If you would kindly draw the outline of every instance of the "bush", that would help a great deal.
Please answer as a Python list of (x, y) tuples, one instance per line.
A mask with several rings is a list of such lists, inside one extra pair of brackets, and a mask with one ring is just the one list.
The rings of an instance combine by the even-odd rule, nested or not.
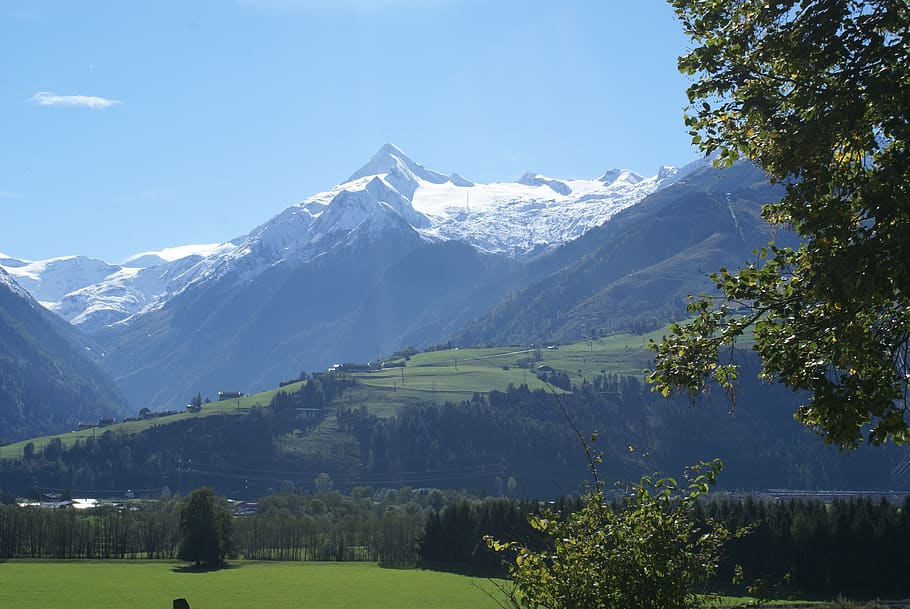
[(731, 534), (724, 526), (712, 521), (699, 525), (693, 515), (695, 502), (708, 491), (722, 467), (722, 462), (716, 460), (693, 468), (681, 487), (671, 477), (655, 480), (644, 476), (617, 505), (609, 502), (602, 486), (598, 484), (584, 496), (582, 509), (566, 516), (551, 512), (530, 517), (530, 525), (544, 535), (547, 542), (544, 551), (535, 551), (518, 542), (501, 542), (485, 536), (488, 548), (509, 556), (509, 573), (515, 587), (508, 592), (514, 607), (560, 609), (583, 607), (590, 609), (651, 609), (700, 607), (704, 601), (696, 593), (715, 574), (722, 546)]

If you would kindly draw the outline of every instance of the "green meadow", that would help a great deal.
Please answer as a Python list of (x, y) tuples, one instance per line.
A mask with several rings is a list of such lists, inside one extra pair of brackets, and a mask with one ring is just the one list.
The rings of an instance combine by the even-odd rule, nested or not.
[[(64, 561), (12, 560), (0, 563), (0, 607), (39, 607), (43, 609), (93, 608), (98, 609), (170, 609), (175, 598), (186, 598), (192, 609), (286, 609), (308, 607), (323, 609), (497, 609), (505, 596), (490, 579), (416, 569), (384, 569), (373, 563), (268, 562), (236, 561), (227, 569), (200, 572), (184, 571), (181, 563), (165, 561)], [(744, 606), (756, 602), (752, 597), (719, 596), (708, 600), (708, 607)], [(768, 607), (815, 604), (803, 600), (770, 602)]]
[(526, 384), (531, 390), (552, 388), (537, 378), (535, 372), (539, 366), (549, 366), (555, 370), (567, 373), (575, 385), (602, 373), (640, 376), (650, 360), (651, 353), (645, 346), (649, 338), (659, 338), (663, 331), (643, 336), (622, 334), (556, 347), (501, 347), (445, 350), (417, 354), (411, 357), (403, 368), (389, 368), (378, 371), (352, 374), (359, 386), (345, 394), (339, 402), (353, 406), (363, 404), (376, 416), (391, 416), (400, 406), (422, 402), (455, 402), (468, 399), (476, 392), (482, 393), (494, 390), (504, 391), (510, 385)]
[(489, 594), (498, 595), (496, 587), (486, 579), (430, 571), (383, 569), (372, 563), (236, 562), (231, 568), (206, 572), (181, 572), (177, 562), (91, 561), (57, 562), (15, 560), (0, 564), (0, 607), (31, 607), (45, 609), (91, 608), (96, 609), (170, 609), (174, 598), (186, 598), (192, 609), (276, 609), (309, 607), (323, 609), (406, 609), (431, 608), (435, 609), (494, 608), (496, 604)]

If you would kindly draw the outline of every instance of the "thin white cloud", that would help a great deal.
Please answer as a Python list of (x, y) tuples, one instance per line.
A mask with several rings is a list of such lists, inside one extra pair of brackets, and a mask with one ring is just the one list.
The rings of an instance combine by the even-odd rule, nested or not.
[(48, 92), (38, 92), (31, 97), (29, 101), (45, 106), (54, 106), (58, 105), (67, 106), (78, 106), (87, 107), (93, 109), (103, 109), (123, 103), (117, 100), (100, 97), (80, 95), (58, 95)]
[(19, 199), (23, 198), (22, 193), (5, 191), (0, 191), (0, 199)]
[(0, 17), (23, 21), (38, 22), (43, 22), (47, 20), (41, 8), (31, 6), (24, 4), (21, 6), (5, 6), (0, 9)]

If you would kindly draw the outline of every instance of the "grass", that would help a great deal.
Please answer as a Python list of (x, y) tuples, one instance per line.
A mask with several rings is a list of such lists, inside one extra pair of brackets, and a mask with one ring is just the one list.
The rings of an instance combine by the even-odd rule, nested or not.
[(485, 579), (429, 571), (382, 569), (372, 563), (238, 562), (233, 568), (207, 572), (179, 572), (177, 563), (136, 561), (92, 561), (54, 562), (18, 560), (0, 564), (4, 582), (0, 589), (0, 607), (40, 607), (44, 609), (71, 609), (75, 607), (91, 607), (95, 609), (161, 609), (171, 607), (173, 599), (185, 597), (192, 609), (278, 609), (299, 607), (377, 609), (424, 609), (494, 608), (496, 603), (479, 588), (497, 595), (494, 585)]
[[(599, 372), (641, 376), (650, 359), (651, 352), (644, 346), (649, 338), (657, 338), (664, 332), (657, 332), (652, 335), (638, 336), (622, 334), (561, 346), (556, 349), (516, 347), (503, 347), (472, 349), (457, 349), (416, 354), (407, 361), (405, 368), (390, 368), (379, 371), (352, 374), (359, 386), (342, 397), (339, 404), (354, 406), (365, 404), (371, 413), (381, 417), (392, 416), (401, 406), (423, 402), (455, 402), (468, 399), (476, 392), (483, 393), (493, 390), (503, 391), (511, 384), (515, 386), (526, 384), (531, 389), (549, 389), (548, 385), (539, 380), (534, 372), (538, 366), (545, 365), (567, 373), (574, 384), (580, 384), (585, 379), (592, 380)], [(529, 356), (538, 355), (542, 358), (526, 367)]]
[[(460, 609), (468, 607), (479, 609), (498, 607), (489, 594), (501, 600), (502, 594), (489, 579), (414, 569), (381, 569), (374, 563), (263, 562), (237, 561), (230, 568), (216, 571), (190, 572), (182, 570), (180, 563), (161, 561), (59, 561), (13, 560), (1, 564), (0, 607), (40, 607), (44, 609), (71, 609), (76, 606), (97, 609), (160, 609), (171, 606), (173, 598), (187, 598), (191, 609), (278, 609), (299, 607), (377, 609)], [(723, 596), (708, 604), (717, 607), (743, 606), (754, 598)], [(768, 606), (805, 605), (807, 601), (773, 601)]]

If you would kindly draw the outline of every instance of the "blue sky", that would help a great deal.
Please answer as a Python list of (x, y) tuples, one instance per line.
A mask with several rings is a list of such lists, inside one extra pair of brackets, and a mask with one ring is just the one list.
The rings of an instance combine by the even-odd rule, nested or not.
[(669, 7), (661, 0), (273, 0), (87, 1), (0, 0), (0, 252), (31, 260), (78, 253), (116, 262), (133, 253), (189, 243), (219, 242), (244, 234), (287, 206), (349, 177), (385, 142), (394, 142), (416, 161), (445, 173), (456, 171), (475, 181), (514, 180), (528, 170), (558, 177), (596, 177), (610, 167), (624, 167), (652, 176), (662, 164), (682, 165), (697, 157), (682, 122), (687, 80), (676, 72), (676, 58), (688, 45)]

